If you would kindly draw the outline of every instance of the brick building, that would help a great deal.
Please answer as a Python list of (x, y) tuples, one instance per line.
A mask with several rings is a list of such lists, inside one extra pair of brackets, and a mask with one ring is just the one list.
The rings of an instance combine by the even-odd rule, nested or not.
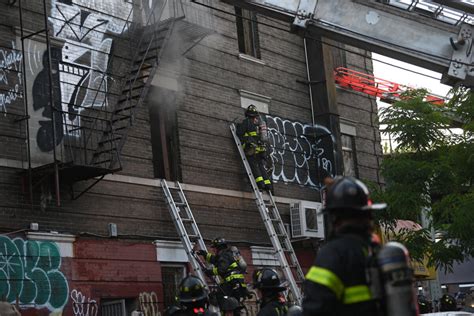
[[(132, 310), (142, 310), (145, 315), (156, 315), (173, 297), (176, 285), (189, 268), (163, 197), (159, 178), (181, 182), (205, 240), (222, 236), (238, 245), (252, 270), (255, 266), (276, 265), (264, 227), (229, 128), (230, 123), (243, 119), (245, 108), (253, 102), (266, 117), (271, 135), (274, 189), (281, 215), (290, 228), (290, 204), (303, 202), (315, 209), (319, 206), (322, 175), (348, 174), (379, 183), (378, 167), (381, 156), (375, 100), (364, 95), (339, 89), (333, 83), (332, 68), (342, 66), (369, 73), (373, 70), (369, 53), (326, 40), (313, 35), (305, 38), (290, 32), (288, 25), (218, 1), (201, 2), (204, 6), (186, 1), (101, 1), (67, 0), (34, 1), (4, 0), (0, 2), (0, 228), (0, 295), (12, 303), (18, 301), (24, 315), (129, 315)], [(296, 238), (294, 246), (302, 267), (307, 270), (313, 259), (318, 239)]]

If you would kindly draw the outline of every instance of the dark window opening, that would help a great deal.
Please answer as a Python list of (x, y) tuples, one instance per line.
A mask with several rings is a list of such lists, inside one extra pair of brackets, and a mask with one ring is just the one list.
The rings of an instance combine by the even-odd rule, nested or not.
[(161, 269), (163, 286), (164, 300), (164, 306), (170, 306), (176, 303), (175, 299), (178, 295), (178, 289), (179, 285), (185, 274), (185, 267), (178, 265), (171, 265), (169, 266), (162, 266)]
[(239, 52), (259, 59), (261, 58), (258, 31), (257, 16), (256, 12), (250, 11), (239, 7), (235, 7), (236, 16), (237, 32), (238, 42), (239, 48)]
[(162, 88), (153, 87), (149, 100), (149, 107), (153, 158), (154, 178), (162, 178), (174, 181), (180, 179), (179, 158), (179, 151), (177, 121), (176, 98), (176, 94), (174, 91)]

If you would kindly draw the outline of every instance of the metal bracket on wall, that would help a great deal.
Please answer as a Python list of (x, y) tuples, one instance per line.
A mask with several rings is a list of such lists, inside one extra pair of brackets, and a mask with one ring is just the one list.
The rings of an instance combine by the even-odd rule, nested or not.
[(307, 22), (312, 19), (316, 8), (317, 2), (317, 0), (300, 0), (297, 10), (294, 22), (293, 21), (293, 26), (304, 28), (306, 28)]
[(71, 184), (71, 198), (72, 200), (76, 200), (84, 194), (86, 193), (102, 180), (105, 176), (106, 175), (103, 175), (97, 179), (90, 185), (82, 191), (77, 195), (74, 195), (73, 184)]
[(457, 39), (450, 38), (450, 43), (453, 49), (452, 59), (449, 68), (447, 81), (452, 80), (452, 78), (464, 81), (464, 84), (472, 86), (474, 83), (473, 46), (474, 27), (471, 25), (463, 24), (460, 31)]

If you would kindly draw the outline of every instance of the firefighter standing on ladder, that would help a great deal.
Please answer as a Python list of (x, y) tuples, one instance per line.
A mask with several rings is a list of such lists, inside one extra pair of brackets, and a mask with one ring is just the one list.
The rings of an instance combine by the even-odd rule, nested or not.
[(222, 278), (223, 282), (220, 286), (225, 295), (234, 297), (239, 301), (249, 296), (249, 293), (245, 282), (243, 272), (245, 274), (246, 264), (235, 246), (229, 247), (225, 239), (220, 237), (217, 237), (212, 242), (211, 247), (216, 249), (216, 254), (213, 254), (204, 250), (197, 251), (197, 254), (203, 256), (207, 262), (212, 264), (214, 266), (212, 270), (207, 270), (206, 274), (211, 277), (216, 275)]
[(326, 207), (323, 211), (329, 218), (330, 232), (331, 236), (329, 242), (321, 248), (316, 258), (315, 263), (310, 269), (306, 276), (305, 291), (306, 295), (303, 304), (303, 315), (333, 316), (340, 315), (359, 315), (364, 316), (379, 315), (378, 306), (372, 295), (366, 275), (367, 267), (367, 261), (373, 249), (371, 238), (373, 230), (372, 210), (386, 208), (385, 204), (372, 205), (368, 197), (368, 191), (365, 185), (357, 179), (346, 177), (338, 177), (330, 184), (327, 195)]
[(268, 176), (267, 169), (265, 168), (267, 156), (265, 144), (263, 140), (267, 137), (266, 125), (259, 114), (255, 105), (249, 105), (245, 112), (246, 117), (237, 128), (237, 134), (241, 140), (243, 149), (256, 181), (257, 185), (260, 190), (271, 191), (273, 190), (272, 183)]

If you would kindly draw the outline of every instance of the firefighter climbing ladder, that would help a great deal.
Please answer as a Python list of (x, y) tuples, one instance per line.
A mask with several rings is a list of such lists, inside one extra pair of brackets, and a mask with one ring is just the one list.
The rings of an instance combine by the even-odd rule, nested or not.
[[(244, 166), (254, 192), (256, 203), (279, 262), (285, 276), (289, 283), (294, 300), (301, 306), (302, 298), (301, 290), (297, 285), (302, 283), (304, 279), (304, 275), (292, 246), (291, 242), (284, 225), (272, 194), (268, 193), (269, 199), (265, 200), (263, 195), (259, 190), (256, 182), (254, 178), (249, 164), (247, 160), (236, 132), (236, 128), (235, 124), (231, 124), (230, 128), (241, 157)], [(291, 266), (288, 262), (286, 253), (291, 261)], [(292, 269), (296, 272), (294, 276)]]
[[(197, 243), (200, 250), (207, 250), (203, 239), (183, 191), (180, 183), (177, 181), (175, 187), (170, 187), (165, 179), (161, 179), (161, 185), (166, 199), (166, 203), (169, 209), (174, 223), (191, 265), (198, 277), (206, 283), (204, 272), (201, 266), (193, 253), (193, 242)], [(219, 280), (215, 278), (217, 285)], [(177, 201), (175, 201), (175, 196), (177, 197)]]

